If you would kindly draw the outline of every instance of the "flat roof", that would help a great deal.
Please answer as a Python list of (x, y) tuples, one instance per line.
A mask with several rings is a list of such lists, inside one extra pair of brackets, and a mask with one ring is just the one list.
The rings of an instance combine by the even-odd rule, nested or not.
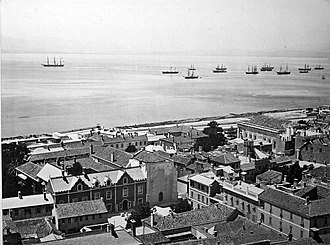
[(51, 205), (55, 202), (54, 201), (51, 195), (52, 194), (46, 194), (46, 198), (47, 200), (44, 199), (44, 194), (37, 194), (39, 195), (22, 196), (22, 200), (18, 197), (16, 197), (6, 198), (2, 200), (2, 209), (13, 209), (29, 207), (47, 205)]

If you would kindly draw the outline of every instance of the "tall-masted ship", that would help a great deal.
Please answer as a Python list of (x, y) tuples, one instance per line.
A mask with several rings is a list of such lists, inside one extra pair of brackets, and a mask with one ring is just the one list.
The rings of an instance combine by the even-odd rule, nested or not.
[(54, 60), (52, 64), (49, 62), (49, 58), (47, 56), (47, 62), (46, 64), (42, 64), (42, 66), (47, 67), (63, 67), (64, 65), (64, 60), (63, 62), (61, 58), (59, 61), (59, 64), (56, 60), (54, 56)]

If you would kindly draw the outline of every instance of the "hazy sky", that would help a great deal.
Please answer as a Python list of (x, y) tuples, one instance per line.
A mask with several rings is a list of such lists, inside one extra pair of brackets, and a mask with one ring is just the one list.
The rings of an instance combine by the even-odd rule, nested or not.
[[(19, 45), (34, 49), (68, 51), (97, 52), (128, 51), (138, 50), (149, 51), (176, 51), (199, 50), (243, 49), (251, 50), (258, 49), (310, 49), (330, 52), (330, 0), (225, 0), (137, 0), (72, 1), (64, 0), (2, 0), (1, 29), (3, 36), (20, 40)], [(4, 46), (14, 48), (8, 44), (4, 37)]]

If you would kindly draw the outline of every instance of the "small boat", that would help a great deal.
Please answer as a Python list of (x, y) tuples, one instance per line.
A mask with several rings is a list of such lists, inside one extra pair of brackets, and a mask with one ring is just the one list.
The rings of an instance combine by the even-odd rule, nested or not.
[(302, 68), (298, 68), (299, 71), (311, 71), (311, 69), (308, 64), (304, 64), (306, 65)]
[(325, 76), (323, 74), (322, 77), (323, 81), (325, 78)]
[(250, 71), (250, 66), (248, 66), (248, 70), (244, 73), (249, 74), (259, 74), (258, 69), (257, 71), (257, 66), (252, 66), (252, 68)]
[(313, 69), (318, 70), (324, 70), (324, 67), (321, 65), (315, 65), (317, 66)]
[(310, 71), (308, 70), (299, 70), (299, 73), (308, 73)]
[(227, 72), (227, 68), (222, 65), (221, 66), (220, 68), (219, 65), (214, 69), (213, 68), (213, 72), (216, 73), (226, 73)]
[(280, 66), (280, 70), (278, 71), (277, 72), (278, 75), (287, 75), (291, 74), (291, 72), (288, 68), (288, 65), (286, 65), (286, 69), (284, 70), (283, 71), (282, 66)]
[(196, 70), (196, 68), (192, 65), (190, 65), (192, 66), (187, 69), (189, 70), (193, 71), (191, 70)]
[(274, 68), (274, 66), (269, 65), (265, 63), (264, 66), (262, 66), (260, 70), (263, 71), (272, 71)]
[(171, 66), (169, 70), (162, 71), (162, 74), (178, 74), (179, 73), (178, 69), (177, 71), (175, 67), (174, 70)]
[(190, 70), (188, 67), (188, 72), (187, 76), (184, 76), (185, 79), (197, 79), (200, 77), (194, 74), (194, 70)]
[(51, 64), (49, 63), (49, 59), (47, 56), (47, 62), (46, 64), (42, 64), (42, 66), (47, 67), (62, 67), (64, 66), (64, 62), (63, 62), (61, 58), (58, 64), (54, 56), (54, 60), (53, 64)]

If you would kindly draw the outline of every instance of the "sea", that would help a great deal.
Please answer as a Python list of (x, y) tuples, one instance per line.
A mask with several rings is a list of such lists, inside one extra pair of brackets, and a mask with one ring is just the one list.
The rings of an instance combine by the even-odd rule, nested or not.
[[(150, 122), (224, 115), (231, 113), (253, 112), (267, 110), (314, 107), (330, 103), (330, 58), (284, 57), (224, 56), (152, 55), (117, 55), (95, 54), (55, 54), (57, 61), (62, 57), (65, 67), (43, 67), (41, 64), (46, 62), (47, 56), (53, 61), (53, 54), (2, 54), (1, 67), (1, 138), (25, 135), (49, 133), (98, 125), (112, 127)], [(257, 75), (245, 75), (247, 68), (255, 65), (259, 68), (266, 63), (276, 67), (273, 72), (261, 72)], [(298, 73), (298, 68), (308, 64), (313, 68), (317, 65), (323, 65), (325, 69), (321, 71), (313, 70), (307, 74)], [(183, 78), (192, 64), (196, 67), (195, 75), (200, 75), (199, 79), (187, 80)], [(290, 67), (291, 75), (281, 76), (275, 74), (281, 65)], [(163, 75), (161, 70), (167, 70), (170, 66), (175, 67), (181, 72), (177, 75)], [(219, 64), (227, 67), (228, 73), (215, 74), (211, 71)]]

